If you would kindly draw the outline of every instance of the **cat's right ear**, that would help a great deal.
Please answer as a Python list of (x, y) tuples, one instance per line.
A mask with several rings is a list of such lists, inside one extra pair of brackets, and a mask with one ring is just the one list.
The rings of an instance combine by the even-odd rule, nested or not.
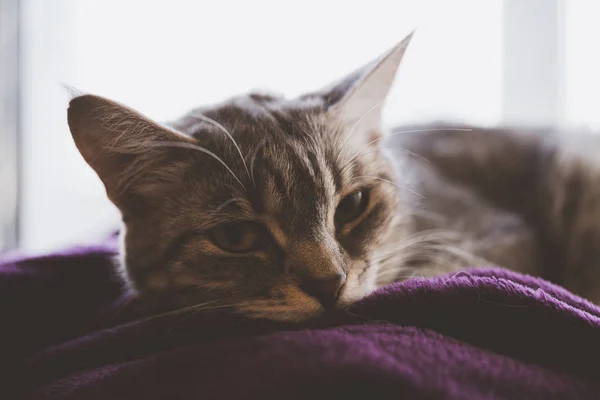
[(381, 124), (382, 106), (387, 97), (395, 78), (398, 68), (413, 37), (413, 31), (399, 43), (377, 59), (350, 74), (339, 81), (323, 89), (318, 93), (324, 100), (325, 106), (329, 114), (348, 123), (358, 131), (363, 131), (371, 136), (377, 135)]
[(104, 184), (109, 198), (118, 206), (135, 180), (156, 166), (162, 160), (161, 153), (165, 151), (160, 145), (166, 143), (194, 143), (192, 139), (166, 128), (131, 109), (108, 99), (93, 95), (81, 95), (70, 100), (68, 111), (68, 124), (77, 148), (87, 163), (93, 168)]

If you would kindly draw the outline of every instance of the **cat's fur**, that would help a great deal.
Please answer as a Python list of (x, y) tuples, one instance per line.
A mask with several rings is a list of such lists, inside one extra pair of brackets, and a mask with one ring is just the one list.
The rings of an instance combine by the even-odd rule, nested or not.
[[(412, 171), (417, 175), (416, 189), (426, 197), (421, 207), (430, 214), (421, 217), (415, 212), (413, 231), (442, 228), (461, 233), (452, 239), (455, 246), (504, 267), (542, 277), (558, 284), (596, 303), (600, 303), (600, 184), (600, 157), (600, 137), (590, 132), (563, 132), (553, 129), (475, 129), (467, 130), (445, 129), (430, 129), (417, 135), (399, 135), (392, 146), (402, 146), (423, 158), (411, 163)], [(437, 273), (445, 267), (432, 266), (428, 274)]]
[[(334, 282), (335, 307), (345, 307), (384, 284), (414, 276), (429, 276), (487, 262), (549, 278), (594, 301), (600, 301), (600, 278), (596, 262), (596, 243), (600, 243), (600, 209), (596, 192), (597, 166), (588, 154), (560, 143), (558, 137), (546, 132), (534, 133), (443, 127), (410, 129), (382, 137), (381, 107), (409, 41), (410, 36), (383, 57), (328, 88), (290, 100), (263, 94), (251, 94), (193, 111), (173, 123), (160, 125), (121, 105), (98, 96), (86, 95), (72, 99), (67, 116), (76, 145), (106, 186), (108, 196), (122, 212), (124, 225), (122, 234), (124, 277), (141, 296), (178, 307), (199, 305), (197, 309), (231, 309), (249, 316), (292, 321), (320, 315), (326, 308), (312, 293), (303, 289), (305, 283)], [(225, 251), (210, 240), (213, 228), (238, 221), (255, 221), (260, 229), (262, 248), (241, 254)], [(355, 221), (341, 226), (334, 217), (341, 198), (361, 188), (370, 192), (367, 210)]]

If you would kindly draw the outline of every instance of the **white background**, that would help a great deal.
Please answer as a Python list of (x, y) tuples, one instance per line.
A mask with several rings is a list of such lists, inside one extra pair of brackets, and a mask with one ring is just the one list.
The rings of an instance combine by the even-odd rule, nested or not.
[[(158, 120), (173, 118), (194, 106), (210, 103), (252, 89), (270, 89), (290, 96), (320, 87), (376, 57), (418, 27), (385, 110), (386, 124), (438, 120), (452, 120), (491, 125), (505, 121), (506, 93), (515, 93), (504, 84), (524, 76), (506, 73), (507, 62), (530, 62), (540, 67), (557, 53), (554, 42), (536, 43), (537, 56), (526, 49), (507, 53), (504, 44), (507, 27), (525, 32), (530, 28), (506, 20), (504, 0), (409, 0), (355, 2), (345, 1), (178, 1), (160, 2), (124, 0), (80, 1), (74, 0), (23, 0), (22, 101), (22, 165), (21, 246), (28, 251), (38, 252), (97, 239), (117, 226), (118, 213), (106, 199), (99, 180), (81, 158), (72, 143), (66, 122), (67, 95), (62, 83), (123, 102)], [(592, 0), (570, 2), (564, 22), (569, 23), (565, 43), (567, 51), (564, 77), (566, 112), (559, 122), (600, 123), (593, 101), (600, 92), (599, 62), (588, 50), (597, 45), (589, 35), (599, 33), (594, 15), (589, 10), (597, 7)], [(548, 75), (531, 87), (528, 104), (554, 93), (555, 75)], [(554, 0), (517, 0), (542, 9)], [(556, 24), (534, 13), (540, 25), (555, 30)], [(547, 123), (543, 110), (536, 122)], [(524, 122), (531, 113), (522, 112)]]

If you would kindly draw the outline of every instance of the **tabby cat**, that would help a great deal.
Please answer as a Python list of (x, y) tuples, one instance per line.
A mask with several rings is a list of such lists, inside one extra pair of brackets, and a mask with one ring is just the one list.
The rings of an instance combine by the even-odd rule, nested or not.
[(385, 284), (418, 276), (428, 276), (455, 271), (470, 265), (492, 264), (544, 277), (596, 302), (600, 302), (600, 269), (596, 267), (600, 241), (600, 189), (596, 189), (599, 176), (593, 137), (568, 142), (554, 132), (523, 132), (442, 126), (384, 131), (381, 125), (381, 109), (412, 34), (382, 57), (329, 87), (291, 99), (253, 93), (189, 112), (177, 121), (161, 125), (116, 102), (90, 94), (73, 97), (68, 110), (68, 123), (78, 149), (103, 182), (110, 199), (122, 213), (122, 269), (125, 280), (142, 297), (175, 307), (193, 306), (232, 310), (250, 317), (298, 322), (355, 302)]

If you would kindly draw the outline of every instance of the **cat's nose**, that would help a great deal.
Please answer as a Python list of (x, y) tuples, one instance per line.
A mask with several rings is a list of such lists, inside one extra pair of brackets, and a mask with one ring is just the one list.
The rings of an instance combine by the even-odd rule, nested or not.
[(306, 278), (302, 280), (300, 287), (304, 292), (318, 300), (324, 308), (330, 308), (334, 306), (339, 296), (342, 287), (346, 280), (346, 275), (342, 273), (334, 276), (326, 277), (322, 277)]

